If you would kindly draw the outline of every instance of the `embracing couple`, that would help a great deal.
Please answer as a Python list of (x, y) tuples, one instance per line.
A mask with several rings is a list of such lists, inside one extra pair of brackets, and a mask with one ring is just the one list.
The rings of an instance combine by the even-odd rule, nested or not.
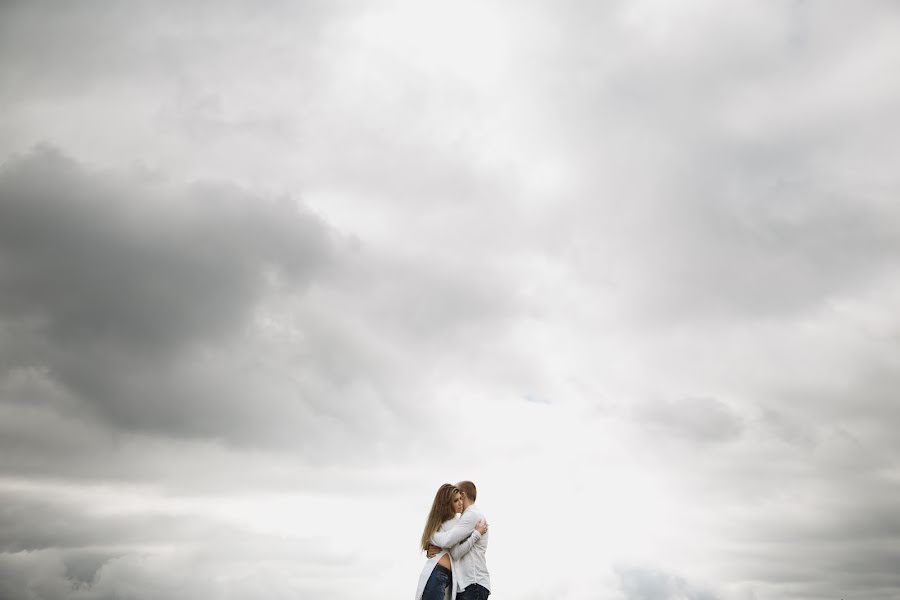
[(470, 481), (462, 481), (456, 485), (444, 484), (437, 490), (421, 539), (421, 548), (427, 553), (428, 559), (421, 573), (415, 600), (442, 600), (449, 599), (464, 600), (486, 600), (490, 594), (490, 581), (485, 557), (488, 541), (488, 525), (483, 515), (475, 504), (477, 493), (475, 485)]

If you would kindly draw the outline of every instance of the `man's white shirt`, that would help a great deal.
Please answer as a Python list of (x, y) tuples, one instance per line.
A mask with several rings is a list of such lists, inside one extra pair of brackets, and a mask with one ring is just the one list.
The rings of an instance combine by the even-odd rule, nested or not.
[(478, 521), (485, 518), (476, 505), (472, 504), (464, 511), (454, 527), (448, 531), (437, 531), (431, 540), (438, 546), (445, 548), (449, 548), (467, 538), (470, 534), (475, 536), (475, 541), (470, 551), (457, 559), (455, 564), (457, 591), (461, 592), (468, 586), (476, 583), (490, 590), (490, 581), (486, 563), (486, 554), (489, 532), (482, 535), (474, 530)]

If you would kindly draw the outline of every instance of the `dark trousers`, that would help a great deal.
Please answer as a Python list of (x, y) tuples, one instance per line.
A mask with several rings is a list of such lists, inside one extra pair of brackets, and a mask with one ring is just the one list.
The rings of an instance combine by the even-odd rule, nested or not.
[(489, 590), (479, 584), (471, 584), (465, 588), (463, 592), (458, 593), (456, 597), (457, 600), (486, 600), (490, 594)]
[(451, 584), (451, 570), (436, 564), (425, 586), (422, 596), (422, 600), (444, 600), (446, 590)]

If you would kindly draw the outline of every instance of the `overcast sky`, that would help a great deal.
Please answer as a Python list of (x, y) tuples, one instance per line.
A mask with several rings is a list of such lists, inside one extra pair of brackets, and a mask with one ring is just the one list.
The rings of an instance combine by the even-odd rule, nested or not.
[(496, 600), (889, 600), (900, 596), (900, 219), (900, 8), (894, 1), (712, 0), (599, 2), (467, 1), (153, 2), (6, 0), (0, 6), (0, 593), (2, 600), (411, 598), (423, 560), (416, 545), (439, 484), (472, 478), (492, 531), (488, 560)]

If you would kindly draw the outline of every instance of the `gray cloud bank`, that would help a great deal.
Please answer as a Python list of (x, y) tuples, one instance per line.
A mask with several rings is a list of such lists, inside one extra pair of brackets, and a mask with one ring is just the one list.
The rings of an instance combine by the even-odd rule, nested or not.
[(5, 165), (0, 177), (0, 209), (2, 266), (0, 281), (3, 336), (2, 363), (7, 382), (19, 385), (19, 393), (37, 396), (36, 401), (19, 403), (33, 409), (42, 401), (72, 402), (95, 417), (127, 430), (210, 436), (237, 434), (240, 405), (265, 399), (242, 397), (240, 390), (210, 387), (183, 368), (206, 348), (214, 351), (233, 342), (252, 322), (253, 312), (271, 285), (301, 290), (333, 264), (337, 239), (322, 222), (285, 201), (280, 204), (262, 201), (233, 188), (196, 186), (180, 193), (139, 179), (119, 180), (90, 174), (55, 151), (42, 151)]

